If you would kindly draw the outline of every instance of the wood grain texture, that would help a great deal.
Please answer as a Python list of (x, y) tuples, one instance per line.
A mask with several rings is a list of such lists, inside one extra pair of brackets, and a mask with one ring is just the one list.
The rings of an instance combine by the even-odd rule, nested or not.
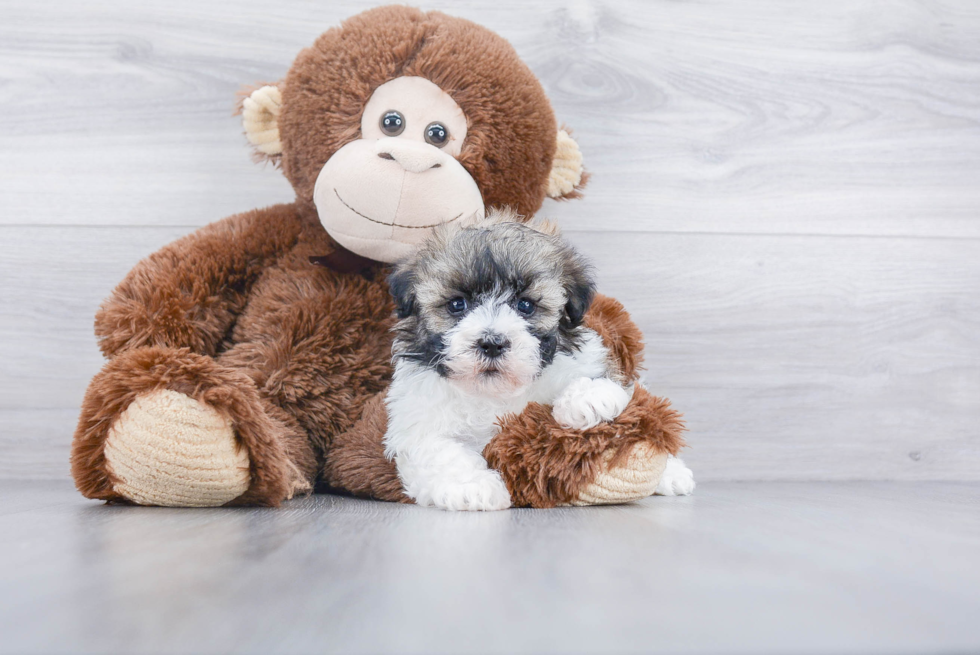
[[(512, 2), (438, 2), (427, 5), (481, 22), (507, 37), (541, 78), (561, 120), (574, 128), (594, 176), (588, 202), (548, 207), (575, 228), (586, 228), (600, 217), (608, 230), (717, 231), (764, 233), (980, 236), (980, 40), (980, 6), (968, 0), (890, 3), (887, 12), (876, 2), (791, 3), (769, 0), (735, 5), (719, 2)], [(251, 170), (238, 121), (231, 116), (235, 92), (246, 84), (280, 79), (298, 51), (324, 29), (371, 4), (362, 2), (279, 2), (272, 17), (259, 2), (89, 2), (24, 3), (11, 9), (0, 29), (0, 100), (9, 129), (0, 150), (17, 156), (0, 157), (0, 193), (18, 209), (0, 216), (2, 223), (200, 225), (232, 211), (289, 196), (276, 171)], [(107, 187), (93, 180), (103, 170)]]
[[(628, 239), (617, 233), (569, 232), (570, 239), (592, 258), (599, 272), (601, 289), (623, 301), (647, 336), (647, 383), (655, 393), (670, 397), (688, 418), (691, 448), (686, 458), (703, 479), (976, 479), (980, 471), (980, 442), (976, 437), (980, 382), (980, 310), (975, 297), (980, 284), (979, 240), (684, 234), (634, 234)], [(6, 412), (11, 436), (0, 442), (0, 476), (27, 477), (61, 472), (77, 408), (88, 381), (103, 363), (92, 335), (91, 318), (103, 296), (139, 258), (179, 236), (182, 228), (6, 227), (0, 260), (0, 276), (13, 282), (0, 289), (0, 417)], [(31, 409), (39, 410), (39, 420), (58, 423), (44, 427), (41, 445), (29, 439)], [(46, 439), (58, 439), (56, 461)]]
[[(689, 416), (692, 448), (687, 456), (701, 479), (980, 479), (980, 39), (980, 5), (967, 0), (821, 3), (617, 2), (430, 2), (425, 5), (478, 21), (508, 38), (543, 82), (561, 120), (573, 128), (593, 177), (584, 200), (544, 206), (598, 265), (604, 291), (625, 301), (648, 338), (648, 382)], [(0, 27), (0, 104), (6, 129), (0, 144), (0, 477), (61, 477), (76, 409), (88, 380), (102, 364), (90, 328), (97, 305), (138, 259), (196, 227), (229, 214), (291, 199), (291, 189), (276, 169), (253, 165), (232, 106), (239, 87), (282, 77), (296, 53), (323, 30), (372, 3), (253, 2), (54, 2), (7, 6)]]
[(650, 498), (628, 506), (475, 513), (456, 513), (323, 495), (287, 502), (282, 509), (175, 509), (105, 506), (80, 498), (66, 482), (0, 483), (0, 653), (507, 653), (971, 653), (979, 651), (980, 571), (980, 483), (719, 483), (703, 485), (692, 498)]

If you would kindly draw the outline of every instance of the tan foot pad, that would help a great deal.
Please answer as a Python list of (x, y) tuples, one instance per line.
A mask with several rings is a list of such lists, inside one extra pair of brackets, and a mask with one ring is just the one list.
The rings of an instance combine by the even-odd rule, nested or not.
[(591, 484), (587, 486), (571, 504), (576, 506), (625, 503), (652, 495), (658, 484), (667, 463), (667, 454), (659, 451), (645, 443), (640, 443), (633, 447), (622, 466), (611, 469), (607, 466), (612, 457), (612, 452), (607, 452), (604, 456), (603, 470)]
[(173, 390), (161, 390), (137, 397), (110, 428), (105, 445), (105, 455), (110, 471), (117, 482), (113, 488), (116, 492), (141, 505), (200, 507), (221, 505), (241, 495), (248, 489), (250, 480), (249, 459), (245, 449), (238, 448), (231, 422), (208, 405)]

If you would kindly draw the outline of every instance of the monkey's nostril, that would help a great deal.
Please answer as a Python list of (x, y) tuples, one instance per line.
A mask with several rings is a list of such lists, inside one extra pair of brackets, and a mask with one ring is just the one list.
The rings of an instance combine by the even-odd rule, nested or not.
[(440, 157), (446, 156), (437, 151), (433, 155), (434, 147), (424, 144), (420, 147), (411, 143), (399, 143), (396, 138), (392, 143), (383, 145), (376, 153), (379, 158), (386, 160), (392, 160), (401, 166), (408, 173), (421, 174), (431, 169), (441, 167)]

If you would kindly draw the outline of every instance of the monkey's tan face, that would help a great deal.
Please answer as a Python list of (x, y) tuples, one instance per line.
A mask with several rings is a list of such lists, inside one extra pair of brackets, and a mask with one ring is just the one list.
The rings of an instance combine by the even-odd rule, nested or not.
[(348, 250), (386, 262), (394, 262), (406, 256), (440, 224), (452, 222), (469, 223), (482, 218), (485, 212), (482, 196), (474, 180), (457, 160), (467, 133), (466, 117), (453, 99), (432, 82), (420, 77), (399, 77), (378, 87), (366, 105), (361, 119), (361, 137), (338, 150), (320, 170), (314, 192), (314, 199), (320, 220), (331, 236)]

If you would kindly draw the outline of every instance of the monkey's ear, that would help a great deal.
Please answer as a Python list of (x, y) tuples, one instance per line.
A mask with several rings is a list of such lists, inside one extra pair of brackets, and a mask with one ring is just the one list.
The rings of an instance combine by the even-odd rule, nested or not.
[(556, 150), (548, 180), (547, 195), (552, 198), (559, 199), (568, 199), (575, 198), (580, 196), (579, 190), (584, 187), (588, 177), (584, 172), (582, 154), (578, 145), (572, 138), (566, 129), (558, 129), (556, 140)]
[(415, 309), (415, 277), (413, 268), (409, 264), (403, 263), (397, 267), (388, 277), (390, 292), (394, 299), (396, 306), (396, 315), (398, 319), (405, 319), (412, 315)]
[(243, 124), (248, 141), (255, 147), (257, 155), (262, 158), (275, 160), (282, 154), (282, 147), (278, 125), (278, 119), (281, 109), (281, 93), (278, 87), (273, 85), (267, 85), (256, 89), (243, 99), (241, 109)]

